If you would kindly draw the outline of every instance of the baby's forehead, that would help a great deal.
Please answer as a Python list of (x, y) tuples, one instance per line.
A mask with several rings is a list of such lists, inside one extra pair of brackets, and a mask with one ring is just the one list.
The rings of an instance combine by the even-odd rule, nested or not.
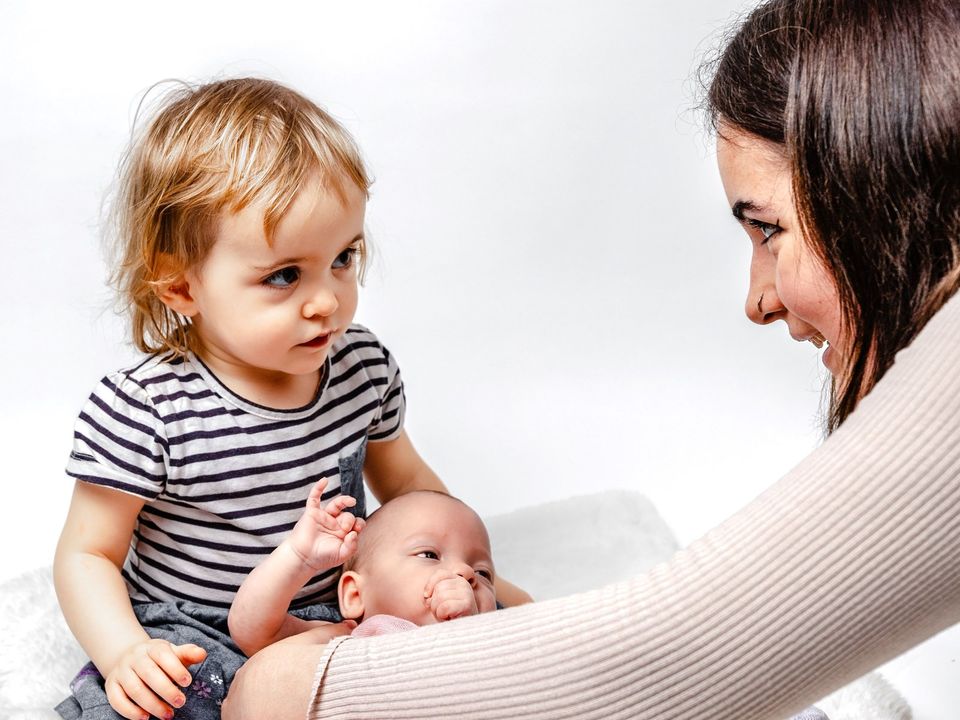
[(373, 513), (368, 520), (368, 525), (360, 539), (365, 535), (372, 540), (374, 535), (381, 536), (387, 533), (393, 540), (399, 540), (408, 536), (428, 533), (432, 530), (443, 530), (457, 535), (478, 531), (482, 536), (483, 542), (489, 547), (484, 525), (474, 511), (461, 501), (453, 497), (442, 493), (430, 491), (416, 491), (395, 498)]

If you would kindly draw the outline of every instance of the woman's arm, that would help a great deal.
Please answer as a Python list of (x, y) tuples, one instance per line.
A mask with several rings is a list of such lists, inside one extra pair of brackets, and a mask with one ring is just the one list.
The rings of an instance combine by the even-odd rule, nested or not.
[[(305, 664), (322, 661), (309, 718), (486, 718), (671, 719), (738, 717), (767, 720), (785, 717), (960, 620), (960, 362), (960, 295), (943, 307), (841, 428), (788, 475), (735, 516), (645, 576), (588, 593), (421, 628), (404, 634), (341, 642), (299, 659)], [(247, 717), (242, 710), (271, 699), (259, 695), (267, 676), (299, 703), (310, 697), (306, 668), (283, 666), (281, 654), (242, 669), (232, 689), (227, 719)], [(288, 716), (302, 720), (302, 704)]]

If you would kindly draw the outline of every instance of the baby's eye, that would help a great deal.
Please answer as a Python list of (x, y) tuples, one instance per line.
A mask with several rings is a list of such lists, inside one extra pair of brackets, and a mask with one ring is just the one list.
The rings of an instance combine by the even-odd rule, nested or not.
[(426, 551), (421, 551), (417, 553), (417, 557), (421, 557), (434, 560), (439, 560), (439, 556), (436, 552), (428, 550), (424, 550)]
[(476, 574), (482, 577), (491, 582), (493, 581), (493, 574), (491, 571), (484, 569), (477, 569)]
[(767, 242), (783, 229), (777, 223), (768, 223), (752, 218), (746, 218), (746, 223), (751, 227), (759, 230), (763, 238), (763, 242)]
[(277, 288), (284, 288), (289, 287), (296, 283), (300, 278), (301, 272), (299, 268), (295, 266), (287, 266), (276, 271), (262, 281), (266, 285)]
[(353, 263), (357, 251), (357, 247), (350, 247), (341, 252), (334, 261), (332, 267), (335, 269), (340, 269), (350, 267)]

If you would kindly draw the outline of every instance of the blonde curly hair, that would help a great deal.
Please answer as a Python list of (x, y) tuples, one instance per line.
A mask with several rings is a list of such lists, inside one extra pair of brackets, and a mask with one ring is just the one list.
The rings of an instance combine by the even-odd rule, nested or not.
[[(187, 269), (203, 263), (214, 242), (214, 224), (223, 212), (235, 213), (256, 202), (264, 208), (264, 230), (267, 242), (306, 179), (318, 173), (324, 186), (345, 200), (345, 183), (352, 182), (366, 195), (371, 183), (355, 141), (339, 123), (309, 99), (275, 81), (243, 77), (195, 85), (180, 83), (163, 95), (155, 112), (136, 132), (120, 166), (117, 188), (111, 207), (111, 232), (116, 263), (111, 279), (123, 309), (130, 315), (133, 344), (144, 353), (182, 355), (193, 346), (188, 320), (164, 305), (156, 291), (174, 281), (170, 268)], [(362, 243), (357, 253), (362, 275), (367, 249)]]

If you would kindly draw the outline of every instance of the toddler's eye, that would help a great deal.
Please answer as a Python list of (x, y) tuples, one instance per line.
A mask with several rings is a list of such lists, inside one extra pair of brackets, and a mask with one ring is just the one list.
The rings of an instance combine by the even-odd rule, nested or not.
[(273, 287), (280, 288), (284, 288), (289, 287), (296, 283), (300, 278), (301, 272), (298, 267), (292, 266), (279, 269), (263, 280), (263, 284)]
[(332, 267), (335, 269), (339, 269), (346, 268), (352, 265), (357, 251), (357, 247), (350, 247), (341, 252), (334, 261)]
[(425, 550), (427, 551), (421, 551), (417, 553), (417, 557), (421, 557), (426, 559), (439, 560), (439, 557), (437, 553), (433, 551)]

